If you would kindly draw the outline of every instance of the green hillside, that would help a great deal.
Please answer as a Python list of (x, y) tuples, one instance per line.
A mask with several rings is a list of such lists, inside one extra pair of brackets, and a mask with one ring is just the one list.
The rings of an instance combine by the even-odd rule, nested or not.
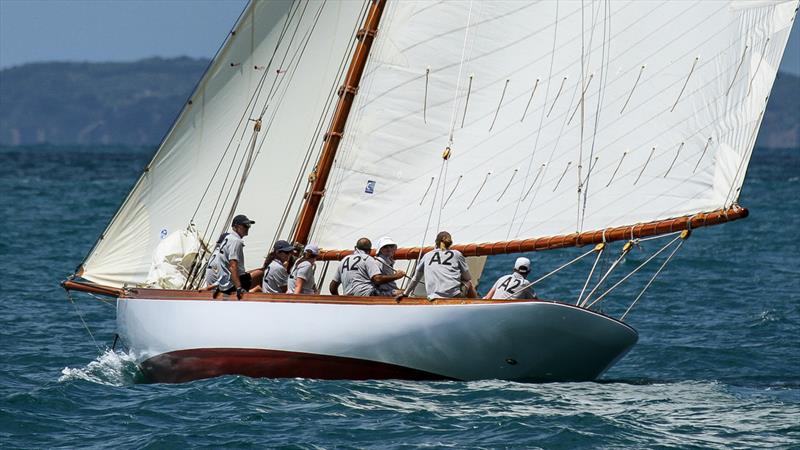
[[(57, 145), (91, 144), (157, 145), (172, 123), (208, 63), (205, 59), (183, 58), (167, 59), (155, 58), (127, 63), (36, 63), (0, 70), (0, 145), (27, 145), (47, 143)], [(800, 148), (800, 77), (785, 73), (778, 76), (758, 140), (760, 146), (778, 148)]]

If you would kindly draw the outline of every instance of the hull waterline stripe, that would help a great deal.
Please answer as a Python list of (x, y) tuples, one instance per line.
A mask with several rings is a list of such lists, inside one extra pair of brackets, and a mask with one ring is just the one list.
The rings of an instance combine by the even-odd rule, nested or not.
[(146, 379), (151, 382), (178, 383), (226, 375), (240, 375), (258, 378), (294, 378), (366, 380), (371, 379), (438, 380), (446, 380), (450, 378), (418, 370), (391, 364), (353, 358), (284, 351), (260, 349), (212, 348), (208, 349), (193, 349), (170, 352), (150, 358), (139, 364)]

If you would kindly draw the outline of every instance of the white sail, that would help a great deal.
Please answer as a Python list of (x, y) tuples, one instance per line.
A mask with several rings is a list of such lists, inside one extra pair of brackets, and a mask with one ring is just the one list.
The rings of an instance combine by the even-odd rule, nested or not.
[[(691, 1), (671, 2), (605, 1), (509, 1), (387, 2), (311, 239), (325, 248), (350, 248), (355, 237), (389, 235), (402, 246), (429, 245), (436, 230), (449, 229), (458, 243), (496, 241), (561, 234), (681, 216), (728, 207), (737, 200), (770, 90), (792, 25), (797, 1)], [(441, 154), (450, 145), (453, 156), (444, 164)]]
[[(364, 2), (322, 2), (312, 1), (278, 2), (256, 1), (249, 5), (146, 170), (84, 263), (82, 277), (110, 287), (141, 283), (146, 279), (154, 250), (160, 239), (192, 224), (206, 244), (213, 244), (219, 234), (229, 227), (237, 192), (241, 188), (235, 213), (244, 213), (257, 222), (246, 242), (246, 262), (251, 266), (258, 264), (277, 234), (287, 238), (299, 203), (294, 187), (298, 179), (300, 196), (320, 143), (342, 71), (346, 66), (365, 7)], [(261, 131), (254, 137), (254, 119), (262, 119)]]

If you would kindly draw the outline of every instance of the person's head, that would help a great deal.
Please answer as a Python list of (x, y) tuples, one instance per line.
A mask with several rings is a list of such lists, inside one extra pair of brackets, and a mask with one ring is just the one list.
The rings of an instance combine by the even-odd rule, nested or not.
[(524, 257), (520, 257), (516, 259), (514, 267), (514, 271), (521, 274), (522, 276), (526, 277), (530, 272), (531, 263), (529, 259)]
[(307, 244), (304, 249), (304, 253), (303, 254), (305, 259), (310, 260), (314, 260), (318, 257), (320, 252), (319, 247), (313, 244)]
[(300, 257), (303, 253), (304, 245), (296, 241), (293, 245), (294, 249), (292, 254), (296, 257)]
[(451, 236), (449, 232), (442, 231), (437, 234), (435, 242), (436, 247), (440, 249), (447, 249), (452, 245), (453, 241)]
[(273, 251), (276, 259), (280, 260), (281, 262), (285, 262), (289, 259), (292, 254), (294, 250), (294, 246), (288, 242), (284, 240), (279, 240), (274, 244)]
[(394, 258), (395, 253), (397, 249), (397, 245), (391, 238), (387, 237), (383, 237), (378, 240), (377, 249), (378, 247), (378, 253), (383, 256), (389, 258)]
[(239, 236), (244, 237), (249, 233), (249, 229), (255, 222), (251, 220), (245, 215), (240, 214), (234, 217), (232, 223), (232, 228)]
[(364, 252), (369, 253), (371, 250), (372, 246), (371, 242), (368, 238), (364, 237), (361, 237), (357, 242), (355, 246), (355, 248)]

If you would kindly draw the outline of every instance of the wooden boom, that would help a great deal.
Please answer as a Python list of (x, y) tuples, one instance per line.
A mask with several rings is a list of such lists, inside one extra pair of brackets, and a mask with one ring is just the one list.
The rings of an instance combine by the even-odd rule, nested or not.
[[(587, 245), (600, 243), (634, 239), (720, 224), (747, 217), (749, 213), (747, 209), (736, 205), (730, 208), (717, 210), (711, 212), (626, 226), (615, 227), (606, 229), (546, 237), (488, 243), (458, 244), (451, 247), (467, 256), (480, 256), (548, 250)], [(421, 247), (398, 248), (395, 259), (416, 259), (420, 254), (433, 250), (433, 246)], [(319, 260), (339, 260), (353, 252), (352, 250), (321, 250)]]
[(357, 35), (359, 42), (356, 47), (343, 85), (339, 91), (339, 97), (329, 130), (326, 134), (320, 158), (314, 171), (309, 177), (311, 184), (310, 190), (305, 194), (305, 200), (300, 215), (294, 238), (295, 242), (306, 244), (316, 215), (325, 190), (328, 177), (332, 168), (337, 149), (342, 138), (346, 122), (355, 97), (378, 26), (385, 4), (387, 0), (373, 0), (366, 17), (364, 25)]

